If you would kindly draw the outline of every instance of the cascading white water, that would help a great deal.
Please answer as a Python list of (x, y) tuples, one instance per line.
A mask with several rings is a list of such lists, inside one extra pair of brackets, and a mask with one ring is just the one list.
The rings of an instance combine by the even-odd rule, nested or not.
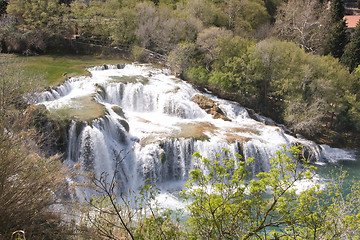
[[(128, 151), (125, 159), (120, 163), (117, 177), (123, 187), (135, 188), (144, 183), (144, 179), (149, 179), (154, 183), (164, 186), (172, 182), (183, 182), (187, 180), (189, 171), (195, 167), (202, 167), (192, 158), (193, 152), (199, 152), (210, 159), (221, 153), (223, 148), (229, 149), (231, 158), (237, 153), (243, 154), (245, 158), (254, 157), (253, 173), (269, 170), (269, 160), (275, 152), (282, 149), (282, 145), (303, 144), (312, 151), (315, 157), (314, 161), (323, 161), (325, 157), (330, 161), (328, 152), (336, 151), (337, 155), (345, 156), (349, 159), (354, 156), (341, 149), (332, 149), (326, 146), (319, 146), (312, 142), (304, 139), (299, 139), (285, 133), (282, 127), (269, 126), (250, 118), (246, 110), (236, 103), (224, 100), (208, 94), (203, 94), (196, 90), (190, 85), (169, 74), (168, 70), (155, 69), (148, 65), (134, 65), (102, 67), (89, 69), (92, 77), (71, 78), (61, 86), (42, 93), (38, 99), (38, 104), (44, 104), (50, 110), (62, 108), (72, 104), (77, 97), (91, 96), (105, 108), (104, 116), (89, 123), (73, 121), (69, 129), (68, 151), (66, 155), (69, 164), (79, 163), (83, 171), (94, 171), (98, 176), (103, 172), (114, 173), (115, 160)], [(206, 113), (192, 98), (199, 94), (215, 101), (229, 121), (221, 119), (214, 119), (212, 115)]]

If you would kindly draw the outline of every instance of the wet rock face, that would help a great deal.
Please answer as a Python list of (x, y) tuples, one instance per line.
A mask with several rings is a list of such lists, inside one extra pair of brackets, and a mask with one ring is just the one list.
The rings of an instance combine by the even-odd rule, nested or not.
[(210, 114), (216, 119), (222, 119), (226, 121), (231, 121), (230, 119), (226, 117), (224, 113), (213, 100), (202, 95), (198, 94), (192, 98), (192, 102), (193, 101), (199, 105), (199, 107), (206, 111), (206, 113)]

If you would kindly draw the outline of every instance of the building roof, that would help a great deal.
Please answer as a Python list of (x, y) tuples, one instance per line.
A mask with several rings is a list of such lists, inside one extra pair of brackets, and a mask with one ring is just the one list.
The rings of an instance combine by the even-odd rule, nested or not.
[(355, 28), (358, 22), (359, 22), (360, 16), (360, 15), (347, 15), (345, 16), (344, 17), (345, 21), (346, 19), (347, 27), (350, 28)]

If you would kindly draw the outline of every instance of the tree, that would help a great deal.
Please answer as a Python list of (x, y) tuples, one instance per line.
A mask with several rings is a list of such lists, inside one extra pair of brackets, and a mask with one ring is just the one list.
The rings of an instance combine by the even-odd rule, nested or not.
[(213, 161), (203, 157), (198, 153), (194, 154), (198, 162), (198, 166), (203, 166), (190, 171), (191, 177), (186, 186), (187, 189), (183, 191), (184, 196), (192, 200), (188, 207), (190, 215), (187, 225), (190, 237), (197, 239), (310, 239), (318, 240), (323, 239), (358, 239), (360, 232), (358, 224), (360, 217), (359, 203), (360, 183), (354, 183), (351, 192), (347, 197), (343, 191), (344, 183), (344, 174), (338, 176), (327, 186), (326, 190), (321, 190), (319, 185), (315, 184), (309, 186), (302, 191), (297, 191), (297, 185), (311, 180), (314, 176), (314, 167), (310, 165), (307, 160), (301, 158), (301, 148), (293, 147), (288, 149), (284, 147), (282, 151), (277, 152), (275, 157), (270, 160), (271, 168), (269, 172), (260, 172), (253, 178), (252, 173), (247, 170), (251, 169), (252, 159), (243, 159), (238, 156), (234, 159), (228, 157), (229, 153), (225, 151), (222, 156), (218, 155), (217, 159)]
[(288, 103), (284, 113), (284, 117), (286, 122), (292, 130), (296, 133), (300, 133), (303, 135), (311, 137), (314, 136), (322, 131), (323, 118), (325, 117), (326, 113), (326, 108), (323, 99), (317, 99), (312, 103), (308, 103), (307, 101), (300, 99), (294, 99)]
[(224, 0), (225, 5), (224, 10), (228, 18), (228, 29), (232, 29), (237, 35), (245, 35), (258, 27), (262, 24), (269, 22), (270, 18), (266, 10), (265, 5), (263, 1), (248, 1)]
[(343, 55), (341, 61), (343, 63), (348, 67), (351, 72), (360, 64), (360, 24), (358, 24), (355, 29), (354, 33), (351, 37), (350, 41), (346, 47)]
[(168, 57), (168, 61), (172, 70), (172, 72), (176, 75), (182, 75), (191, 65), (192, 58), (195, 54), (195, 45), (196, 44), (184, 42), (186, 43), (179, 43), (170, 53)]
[[(265, 6), (264, 1), (254, 0), (256, 1), (244, 1), (244, 5), (239, 16), (237, 17), (241, 16), (244, 20), (250, 24), (251, 28), (252, 31), (256, 31), (261, 25), (266, 24), (270, 22), (270, 18), (269, 14), (268, 14)], [(241, 32), (238, 25), (237, 27), (235, 23), (235, 32), (240, 33), (242, 33)]]
[(1, 0), (0, 3), (0, 16), (4, 14), (5, 12), (6, 14), (6, 9), (8, 4), (8, 0)]
[(301, 61), (300, 55), (303, 53), (299, 47), (291, 43), (281, 42), (274, 39), (268, 39), (258, 43), (256, 48), (253, 53), (255, 58), (260, 61), (255, 62), (258, 71), (261, 75), (260, 79), (257, 83), (259, 94), (258, 98), (263, 107), (262, 111), (269, 110), (270, 98), (283, 98), (287, 90), (285, 88), (289, 87), (294, 83), (290, 84), (294, 79), (292, 76), (298, 74), (298, 68), (293, 68), (294, 61)]
[(17, 17), (21, 23), (24, 23), (27, 27), (31, 29), (52, 30), (52, 32), (56, 32), (65, 27), (66, 23), (65, 19), (66, 15), (67, 8), (65, 4), (59, 4), (59, 2), (55, 0), (33, 0), (29, 1), (17, 0), (10, 0), (7, 10), (8, 13), (13, 15)]
[(253, 57), (251, 53), (254, 43), (251, 41), (236, 36), (232, 38), (226, 37), (219, 38), (216, 45), (218, 45), (216, 53), (214, 57), (215, 59), (212, 65), (212, 75), (209, 79), (209, 83), (217, 86), (224, 90), (238, 94), (240, 99), (241, 98), (245, 99), (247, 97), (257, 95), (258, 91), (256, 88), (257, 82), (256, 69), (254, 67), (253, 61), (257, 61)]
[[(298, 198), (295, 192), (295, 183), (303, 179), (307, 179), (311, 178), (311, 167), (303, 160), (293, 162), (291, 157), (284, 152), (278, 152), (277, 157), (271, 160), (272, 168), (268, 173), (258, 173), (255, 179), (251, 179), (252, 175), (247, 169), (251, 169), (252, 159), (243, 159), (237, 155), (237, 159), (224, 158), (224, 160), (220, 160), (220, 155), (214, 162), (198, 154), (194, 154), (198, 161), (208, 169), (207, 175), (200, 169), (195, 169), (190, 172), (191, 178), (186, 186), (187, 190), (183, 192), (185, 196), (193, 200), (189, 206), (190, 216), (188, 224), (190, 235), (196, 238), (207, 239), (252, 239), (254, 236), (264, 240), (267, 236), (271, 236), (269, 228), (273, 228), (278, 229), (287, 225), (291, 225), (290, 216), (295, 207), (299, 207), (297, 200)], [(307, 200), (312, 200), (309, 194), (316, 192), (316, 186), (302, 193), (300, 198), (303, 197)], [(300, 155), (300, 149), (293, 148), (288, 151), (296, 156)], [(267, 192), (271, 192), (270, 196), (265, 197)], [(300, 168), (300, 162), (305, 163)], [(295, 222), (300, 219), (291, 219)], [(225, 156), (228, 154), (224, 152)]]
[(243, 6), (243, 2), (239, 1), (231, 0), (227, 0), (225, 1), (224, 1), (226, 6), (224, 10), (224, 11), (228, 17), (228, 28), (230, 29), (234, 29), (235, 27), (236, 18), (240, 15), (240, 12)]
[(343, 0), (332, 0), (331, 3), (330, 13), (331, 15), (332, 20), (337, 23), (337, 22), (342, 21), (344, 17), (345, 9)]
[(213, 68), (216, 70), (221, 70), (221, 69), (228, 60), (237, 57), (243, 58), (245, 61), (249, 62), (249, 58), (251, 58), (248, 53), (249, 53), (249, 49), (253, 48), (255, 45), (253, 41), (248, 39), (237, 36), (231, 38), (230, 36), (222, 35), (217, 41), (218, 51), (216, 51), (215, 60), (213, 64)]
[(117, 12), (116, 19), (117, 20), (112, 21), (112, 25), (110, 28), (110, 37), (113, 41), (114, 46), (115, 45), (126, 46), (130, 46), (134, 43), (136, 38), (135, 35), (135, 31), (137, 27), (136, 14), (137, 13), (133, 10), (128, 8), (123, 8)]
[(194, 41), (199, 30), (198, 22), (190, 18), (184, 18), (180, 16), (176, 16), (170, 9), (164, 6), (157, 8), (153, 5), (145, 2), (137, 4), (137, 12), (138, 26), (135, 32), (141, 46), (150, 50), (158, 52), (162, 54), (166, 54), (172, 50), (180, 42), (185, 41)]
[(346, 120), (348, 121), (342, 121), (346, 124), (347, 123), (353, 127), (358, 131), (360, 130), (360, 94), (359, 90), (360, 90), (359, 86), (360, 72), (360, 66), (359, 66), (354, 70), (353, 74), (356, 78), (356, 84), (353, 85), (352, 91), (347, 91), (347, 94), (345, 95), (346, 99), (349, 104), (349, 107), (347, 112), (346, 113)]
[(188, 1), (181, 12), (183, 12), (188, 16), (190, 16), (195, 19), (199, 19), (204, 26), (207, 27), (213, 26), (220, 27), (226, 27), (228, 19), (225, 13), (221, 11), (222, 10), (210, 1), (204, 0), (191, 0), (193, 1)]
[(232, 32), (223, 28), (211, 27), (200, 32), (197, 38), (196, 43), (197, 48), (200, 50), (203, 56), (203, 62), (206, 68), (206, 69), (210, 70), (210, 67), (212, 64), (216, 59), (217, 52), (218, 52), (220, 48), (219, 47), (218, 40), (222, 38), (227, 38), (225, 37), (231, 38), (232, 36)]
[(325, 55), (330, 54), (334, 57), (337, 58), (341, 58), (344, 52), (345, 47), (348, 41), (348, 37), (346, 32), (347, 28), (345, 20), (340, 20), (342, 21), (337, 22), (329, 35), (329, 38), (326, 46), (325, 47), (324, 53)]
[(347, 28), (345, 19), (343, 21), (345, 11), (344, 4), (342, 0), (333, 0), (331, 3), (330, 13), (332, 21), (334, 25), (331, 29), (327, 43), (325, 46), (324, 53), (325, 55), (330, 54), (336, 58), (340, 59), (343, 53), (348, 40), (347, 34), (346, 32)]
[(276, 0), (266, 0), (264, 1), (265, 5), (265, 8), (266, 6), (267, 11), (272, 18), (272, 23), (275, 20), (274, 17), (276, 15), (277, 9), (282, 3), (282, 1)]
[[(156, 195), (159, 191), (155, 186), (148, 184), (140, 188), (140, 195), (136, 196), (131, 193), (126, 195), (117, 191), (116, 168), (113, 176), (104, 173), (99, 177), (91, 178), (101, 196), (90, 198), (91, 213), (87, 213), (89, 223), (85, 224), (85, 231), (89, 234), (89, 226), (93, 225), (98, 235), (84, 235), (84, 237), (104, 237), (110, 239), (121, 239), (126, 236), (135, 239), (266, 239), (282, 239), (286, 240), (295, 239), (303, 240), (312, 239), (316, 240), (327, 239), (358, 239), (360, 235), (360, 211), (358, 207), (360, 203), (360, 182), (352, 184), (350, 193), (346, 195), (345, 191), (345, 173), (335, 176), (325, 188), (321, 188), (314, 180), (314, 166), (309, 164), (309, 160), (302, 158), (303, 154), (301, 146), (288, 148), (284, 145), (282, 150), (277, 152), (270, 161), (271, 169), (267, 172), (251, 172), (254, 163), (253, 159), (244, 159), (236, 153), (233, 159), (230, 152), (225, 150), (211, 160), (202, 156), (198, 153), (194, 154), (195, 168), (190, 171), (190, 177), (181, 195), (190, 202), (187, 207), (189, 216), (184, 229), (180, 225), (179, 220), (172, 219), (170, 212), (159, 208), (154, 205)], [(304, 187), (304, 183), (314, 183)], [(301, 185), (302, 190), (297, 189)]]
[(92, 0), (87, 2), (75, 1), (71, 4), (71, 16), (75, 19), (76, 27), (79, 28), (81, 37), (102, 41), (104, 45), (109, 44), (108, 40), (110, 36), (110, 27), (116, 28), (115, 26), (111, 26), (113, 18), (117, 11), (113, 10), (118, 8), (118, 5), (114, 5), (114, 9), (109, 10), (110, 6), (112, 6), (113, 0), (106, 4), (100, 1)]
[(66, 4), (61, 4), (55, 0), (33, 0), (29, 1), (19, 0), (10, 0), (7, 9), (8, 16), (17, 18), (11, 28), (8, 29), (11, 35), (11, 41), (5, 41), (7, 49), (15, 52), (19, 52), (27, 55), (46, 52), (50, 48), (56, 46), (58, 49), (63, 43), (63, 39), (69, 35), (70, 31), (69, 21), (68, 16), (69, 8)]
[(327, 36), (330, 20), (329, 9), (328, 11), (325, 5), (316, 0), (303, 0), (299, 1), (291, 0), (279, 7), (274, 28), (275, 35), (284, 40), (291, 41), (297, 44), (307, 51), (307, 52), (322, 53), (322, 47)]

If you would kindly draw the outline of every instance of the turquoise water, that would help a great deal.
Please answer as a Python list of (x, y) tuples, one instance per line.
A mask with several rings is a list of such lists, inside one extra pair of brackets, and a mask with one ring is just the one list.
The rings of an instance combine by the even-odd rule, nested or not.
[(317, 169), (316, 172), (318, 175), (322, 184), (330, 183), (328, 182), (333, 181), (337, 181), (342, 172), (346, 171), (346, 176), (344, 179), (344, 183), (342, 188), (346, 194), (350, 192), (350, 187), (353, 181), (360, 182), (360, 155), (359, 151), (355, 151), (355, 160), (340, 160), (333, 163), (327, 163), (323, 165), (316, 165)]

